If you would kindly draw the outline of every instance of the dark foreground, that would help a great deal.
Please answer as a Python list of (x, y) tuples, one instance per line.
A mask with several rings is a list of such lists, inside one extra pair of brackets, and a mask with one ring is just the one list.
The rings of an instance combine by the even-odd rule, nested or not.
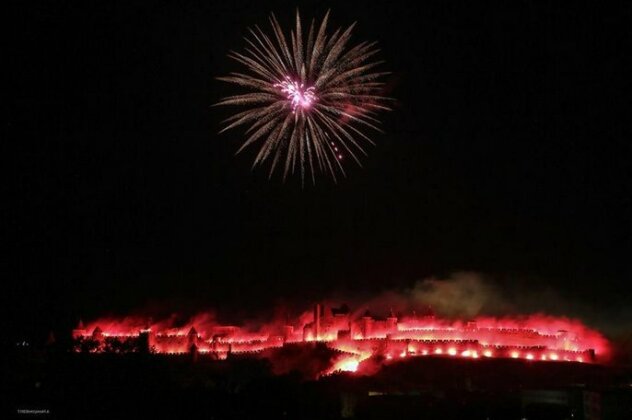
[(411, 359), (386, 366), (373, 376), (342, 374), (309, 381), (298, 372), (277, 376), (271, 374), (269, 365), (265, 360), (239, 359), (219, 361), (188, 356), (125, 355), (107, 354), (94, 355), (42, 352), (20, 352), (4, 357), (2, 387), (4, 401), (0, 418), (83, 419), (169, 418), (178, 419), (337, 419), (341, 418), (362, 419), (632, 419), (632, 369), (573, 363), (534, 363), (512, 360), (464, 360), (440, 358)]

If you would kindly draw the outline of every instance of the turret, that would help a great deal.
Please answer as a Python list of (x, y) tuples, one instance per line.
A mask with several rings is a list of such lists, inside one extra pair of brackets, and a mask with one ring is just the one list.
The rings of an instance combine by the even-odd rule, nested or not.
[(284, 325), (282, 330), (283, 336), (283, 341), (285, 342), (292, 338), (294, 331), (294, 327), (291, 325)]
[(361, 331), (363, 338), (368, 338), (371, 336), (372, 332), (373, 323), (373, 319), (368, 310), (367, 310), (361, 320)]
[(307, 341), (314, 340), (315, 338), (314, 329), (313, 327), (314, 323), (309, 323), (304, 326), (303, 331), (303, 341)]
[(475, 320), (471, 320), (466, 323), (466, 330), (476, 330), (477, 328), (477, 323)]
[(87, 333), (85, 329), (85, 327), (81, 319), (80, 318), (78, 325), (72, 332), (72, 337), (76, 339), (84, 336), (88, 334)]
[(570, 331), (559, 329), (556, 334), (558, 342), (560, 343), (562, 348), (566, 350), (569, 350), (573, 348), (573, 343), (576, 339), (576, 338), (572, 333), (568, 332)]
[(387, 329), (389, 333), (396, 332), (397, 328), (397, 323), (398, 319), (395, 315), (392, 309), (390, 310), (390, 314), (386, 319), (387, 325)]
[(588, 349), (587, 351), (589, 360), (592, 362), (594, 362), (596, 361), (596, 357), (595, 350), (593, 349)]
[(92, 337), (93, 339), (98, 341), (102, 341), (104, 337), (104, 335), (102, 329), (98, 326), (93, 330)]
[(318, 302), (314, 307), (314, 323), (313, 330), (314, 340), (319, 340), (321, 331), (320, 329), (321, 307), (321, 306)]
[(140, 351), (144, 353), (148, 353), (152, 352), (152, 348), (155, 342), (154, 339), (154, 334), (151, 328), (149, 326), (139, 331), (139, 345)]
[(188, 344), (189, 348), (192, 344), (197, 346), (199, 337), (195, 327), (191, 327), (187, 335)]

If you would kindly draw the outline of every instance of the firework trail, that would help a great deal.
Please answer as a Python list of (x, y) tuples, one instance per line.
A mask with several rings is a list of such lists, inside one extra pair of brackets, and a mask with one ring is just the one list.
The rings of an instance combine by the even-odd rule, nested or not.
[(246, 73), (233, 72), (219, 80), (238, 85), (249, 91), (225, 98), (215, 105), (240, 105), (248, 108), (225, 120), (222, 132), (240, 126), (246, 126), (246, 138), (237, 153), (252, 145), (260, 146), (252, 168), (271, 159), (269, 177), (278, 168), (283, 168), (283, 180), (299, 166), (302, 181), (308, 170), (313, 183), (317, 171), (330, 174), (335, 181), (337, 172), (344, 174), (342, 162), (347, 155), (361, 165), (358, 155), (365, 154), (364, 143), (374, 143), (364, 132), (368, 130), (379, 130), (376, 115), (379, 111), (390, 109), (387, 105), (391, 99), (381, 95), (384, 85), (379, 78), (389, 73), (375, 70), (382, 61), (372, 61), (378, 50), (375, 42), (363, 42), (352, 47), (347, 47), (355, 23), (344, 30), (338, 29), (329, 36), (327, 29), (329, 11), (317, 28), (313, 19), (304, 39), (300, 15), (297, 9), (295, 30), (287, 38), (273, 13), (269, 19), (274, 34), (270, 37), (256, 25), (245, 39), (247, 46), (244, 53), (232, 52), (228, 56), (246, 67)]

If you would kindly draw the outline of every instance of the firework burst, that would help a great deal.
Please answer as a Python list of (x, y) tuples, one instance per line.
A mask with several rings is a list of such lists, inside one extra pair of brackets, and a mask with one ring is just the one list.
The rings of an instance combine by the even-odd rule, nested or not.
[(246, 138), (237, 153), (250, 146), (259, 146), (252, 168), (270, 160), (269, 176), (273, 174), (276, 168), (283, 168), (283, 180), (298, 167), (303, 181), (307, 171), (315, 183), (315, 172), (329, 173), (335, 181), (337, 172), (344, 175), (343, 160), (348, 156), (360, 165), (359, 153), (366, 155), (364, 144), (373, 142), (364, 132), (370, 130), (380, 131), (376, 114), (382, 110), (389, 110), (388, 103), (391, 99), (382, 95), (383, 85), (379, 78), (389, 73), (375, 70), (382, 61), (372, 61), (378, 50), (375, 42), (364, 42), (348, 48), (354, 23), (346, 29), (338, 29), (331, 34), (327, 34), (328, 12), (318, 27), (313, 19), (304, 39), (300, 15), (297, 10), (295, 28), (287, 38), (273, 13), (269, 19), (273, 33), (270, 37), (256, 25), (245, 39), (247, 46), (244, 53), (232, 52), (228, 56), (246, 67), (246, 73), (234, 72), (218, 79), (249, 90), (245, 93), (224, 98), (216, 105), (240, 105), (248, 108), (224, 120), (225, 126), (221, 132), (240, 126), (246, 126)]

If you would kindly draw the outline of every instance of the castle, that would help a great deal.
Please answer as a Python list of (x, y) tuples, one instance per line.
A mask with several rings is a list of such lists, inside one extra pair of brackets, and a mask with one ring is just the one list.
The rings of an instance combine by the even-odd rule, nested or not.
[(257, 354), (267, 349), (278, 348), (291, 344), (321, 342), (330, 348), (353, 355), (358, 362), (373, 356), (388, 360), (405, 357), (428, 356), (479, 358), (485, 357), (522, 359), (536, 361), (558, 361), (593, 362), (606, 350), (606, 343), (596, 331), (591, 330), (576, 322), (550, 317), (533, 317), (510, 319), (479, 318), (465, 322), (441, 319), (430, 313), (400, 317), (391, 312), (384, 318), (373, 317), (368, 311), (354, 316), (346, 305), (336, 308), (318, 302), (313, 308), (311, 320), (303, 323), (295, 322), (274, 323), (254, 332), (238, 326), (217, 324), (205, 325), (193, 322), (180, 328), (165, 328), (149, 325), (128, 325), (106, 322), (109, 328), (102, 329), (97, 322), (88, 327), (81, 324), (73, 332), (76, 351), (91, 352), (140, 352), (164, 354), (195, 353), (223, 360), (232, 354)]

